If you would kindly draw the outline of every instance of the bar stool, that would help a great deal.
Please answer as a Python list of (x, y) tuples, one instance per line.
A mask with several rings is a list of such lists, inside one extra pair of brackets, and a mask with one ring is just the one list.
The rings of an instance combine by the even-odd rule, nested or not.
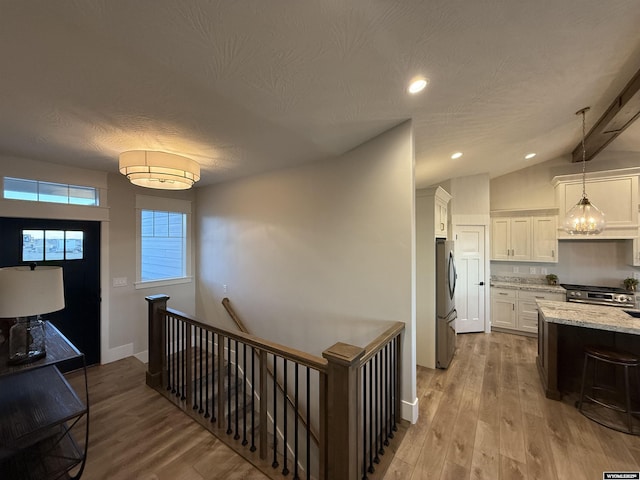
[[(633, 423), (633, 416), (640, 413), (639, 411), (633, 411), (631, 404), (630, 368), (634, 369), (637, 380), (638, 376), (636, 368), (640, 366), (640, 356), (608, 347), (589, 345), (584, 348), (585, 353), (580, 398), (576, 405), (579, 411), (588, 418), (606, 427), (629, 434), (640, 435), (640, 429), (634, 432)], [(596, 374), (599, 361), (612, 365), (617, 370), (622, 367), (624, 375), (624, 384), (622, 392), (617, 386), (608, 386), (598, 383)], [(619, 425), (598, 415), (595, 409), (583, 409), (585, 401), (590, 401), (604, 408), (624, 414), (626, 418), (626, 427), (623, 420)], [(587, 372), (589, 363), (593, 363), (593, 376), (590, 388), (590, 394), (585, 394)], [(603, 397), (608, 394), (612, 397), (608, 402)], [(618, 401), (614, 401), (616, 396)]]

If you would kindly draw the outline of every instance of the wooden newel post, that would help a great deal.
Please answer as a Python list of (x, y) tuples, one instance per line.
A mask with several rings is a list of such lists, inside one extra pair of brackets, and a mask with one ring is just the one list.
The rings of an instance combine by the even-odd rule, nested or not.
[(326, 396), (326, 446), (327, 450), (326, 459), (326, 479), (354, 480), (358, 479), (358, 424), (359, 388), (359, 363), (365, 351), (363, 348), (343, 343), (337, 343), (322, 353), (323, 357), (328, 361), (327, 369)]
[(161, 293), (160, 295), (152, 295), (145, 298), (148, 302), (148, 355), (149, 353), (148, 369), (146, 373), (146, 383), (151, 387), (158, 387), (162, 385), (163, 359), (165, 348), (164, 316), (161, 312), (167, 309), (167, 302), (170, 297)]

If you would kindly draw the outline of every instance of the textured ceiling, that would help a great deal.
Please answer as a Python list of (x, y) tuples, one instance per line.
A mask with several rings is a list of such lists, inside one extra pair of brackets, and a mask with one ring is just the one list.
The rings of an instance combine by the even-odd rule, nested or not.
[[(425, 186), (455, 176), (488, 172), (493, 177), (571, 152), (580, 139), (580, 123), (573, 113), (583, 106), (592, 105), (588, 125), (596, 121), (640, 66), (640, 5), (637, 0), (386, 0), (256, 0), (252, 1), (158, 0), (0, 0), (0, 154), (117, 172), (117, 154), (130, 149), (154, 149), (182, 154), (200, 162), (205, 185), (339, 154), (407, 119), (414, 119), (417, 186)], [(424, 93), (410, 98), (405, 90), (409, 80), (419, 74), (431, 79)], [(612, 148), (640, 151), (638, 128), (633, 135), (616, 140)], [(530, 150), (539, 153), (532, 162), (522, 159)], [(448, 157), (459, 149), (465, 155), (454, 162)]]

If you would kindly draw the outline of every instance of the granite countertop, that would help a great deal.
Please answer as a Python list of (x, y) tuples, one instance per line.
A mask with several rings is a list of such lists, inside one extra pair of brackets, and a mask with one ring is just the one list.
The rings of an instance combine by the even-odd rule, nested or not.
[[(570, 302), (560, 302), (544, 300), (537, 300), (538, 308), (545, 322), (603, 330), (640, 335), (640, 318), (636, 318), (626, 313), (623, 308), (585, 304)], [(635, 311), (640, 312), (640, 310), (626, 309)]]
[(559, 285), (538, 284), (534, 283), (518, 283), (514, 282), (494, 281), (490, 282), (491, 287), (511, 289), (544, 292), (565, 294), (566, 290)]

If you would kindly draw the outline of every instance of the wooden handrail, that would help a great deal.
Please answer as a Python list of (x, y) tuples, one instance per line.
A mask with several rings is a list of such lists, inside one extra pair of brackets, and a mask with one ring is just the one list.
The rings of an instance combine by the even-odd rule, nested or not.
[(244, 324), (235, 312), (231, 306), (229, 298), (225, 297), (222, 301), (222, 303), (230, 317), (236, 324), (240, 331), (246, 333), (250, 333)]
[(259, 350), (264, 350), (268, 352), (288, 359), (318, 371), (325, 372), (327, 365), (327, 360), (290, 347), (266, 340), (251, 334), (242, 332), (234, 332), (201, 322), (186, 313), (174, 309), (166, 308), (165, 312), (187, 323), (224, 336), (242, 342)]
[(394, 338), (402, 332), (405, 328), (405, 324), (402, 322), (393, 322), (395, 323), (377, 337), (365, 347), (365, 352), (360, 361), (361, 366), (371, 359), (371, 358)]
[[(308, 429), (311, 437), (316, 445), (319, 446), (319, 436), (313, 427), (307, 424), (305, 417), (306, 412), (302, 412), (296, 409), (294, 401), (289, 396), (288, 392), (285, 392), (284, 388), (280, 381), (276, 379), (276, 384), (281, 393), (286, 398), (287, 402), (296, 412), (296, 414), (304, 427)], [(229, 298), (226, 297), (221, 301), (227, 312), (242, 332), (249, 333), (247, 328), (238, 316), (232, 307)], [(273, 377), (273, 371), (271, 367), (267, 366), (267, 372), (272, 379)]]

